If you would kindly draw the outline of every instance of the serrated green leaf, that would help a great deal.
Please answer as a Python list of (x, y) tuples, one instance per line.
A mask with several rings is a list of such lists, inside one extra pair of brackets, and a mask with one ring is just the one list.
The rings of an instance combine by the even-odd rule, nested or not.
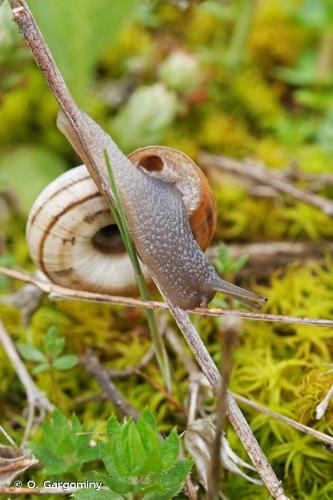
[(38, 362), (44, 362), (47, 360), (45, 356), (40, 350), (33, 346), (29, 344), (19, 344), (17, 347), (19, 352), (26, 360)]
[(137, 475), (143, 476), (147, 475), (151, 473), (160, 473), (163, 471), (164, 467), (161, 456), (160, 452), (160, 448), (153, 448), (146, 456), (145, 460), (140, 466), (136, 472)]
[(148, 500), (169, 500), (178, 494), (182, 489), (186, 478), (192, 467), (192, 460), (184, 460), (178, 462), (165, 473), (160, 474), (159, 478), (155, 477), (155, 483), (144, 489), (145, 493), (144, 498)]
[(167, 469), (173, 465), (177, 459), (179, 454), (179, 438), (175, 429), (174, 428), (167, 438), (161, 444), (161, 455), (163, 466)]
[(157, 424), (155, 419), (151, 412), (149, 410), (145, 409), (140, 420), (144, 420), (156, 433), (157, 431)]
[[(106, 467), (109, 472), (120, 477), (127, 477), (129, 473), (126, 434), (127, 436), (127, 421), (120, 426), (116, 434), (113, 431), (107, 443), (104, 443), (100, 448), (101, 452), (101, 456)], [(108, 429), (117, 428), (113, 417), (108, 423)]]
[(102, 459), (105, 466), (108, 472), (109, 473), (113, 475), (118, 473), (117, 472), (116, 465), (115, 465), (112, 452), (112, 445), (109, 443), (100, 443), (98, 444), (99, 450), (99, 454)]
[(159, 447), (160, 441), (157, 432), (157, 427), (156, 422), (154, 418), (149, 411), (145, 410), (142, 415), (139, 419), (137, 423), (137, 428), (141, 437), (142, 442), (145, 448), (150, 451), (151, 450)]
[(125, 421), (122, 426), (120, 435), (114, 442), (113, 452), (116, 465), (119, 475), (124, 477), (128, 477), (131, 473), (130, 465), (129, 448), (129, 440), (128, 438), (130, 421)]
[(187, 459), (185, 460), (179, 461), (174, 465), (162, 476), (163, 480), (163, 484), (171, 490), (179, 488), (175, 494), (179, 492), (182, 486), (182, 485), (190, 471), (193, 463), (192, 460)]
[(82, 431), (83, 427), (83, 426), (78, 418), (74, 412), (72, 415), (71, 421), (72, 425), (72, 429), (74, 433), (78, 433)]
[(29, 443), (30, 447), (44, 466), (45, 472), (49, 474), (59, 474), (68, 472), (74, 469), (80, 468), (84, 463), (94, 460), (99, 456), (99, 452), (98, 447), (89, 447), (90, 436), (74, 414), (70, 423), (63, 414), (59, 410), (55, 410), (49, 422), (44, 422), (42, 426), (42, 438), (40, 443)]
[(64, 355), (54, 360), (53, 366), (58, 369), (63, 370), (68, 370), (72, 368), (78, 364), (78, 359), (76, 355)]
[(114, 415), (110, 417), (107, 422), (107, 431), (109, 438), (113, 438), (118, 433), (121, 431), (121, 426), (116, 417)]
[(131, 474), (135, 474), (135, 471), (139, 468), (146, 458), (147, 452), (144, 447), (142, 443), (141, 437), (134, 422), (130, 420), (128, 427), (128, 449), (129, 463), (129, 467)]
[(113, 491), (114, 491), (119, 494), (125, 494), (130, 493), (134, 491), (134, 484), (129, 480), (113, 476), (114, 477), (109, 477), (105, 479), (105, 484)]

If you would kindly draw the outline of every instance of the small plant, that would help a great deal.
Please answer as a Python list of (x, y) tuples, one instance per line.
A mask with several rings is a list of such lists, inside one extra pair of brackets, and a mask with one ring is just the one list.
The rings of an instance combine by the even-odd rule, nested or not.
[(65, 338), (58, 335), (58, 331), (56, 327), (50, 327), (44, 339), (44, 352), (43, 352), (30, 344), (21, 344), (17, 346), (20, 353), (26, 360), (38, 363), (32, 371), (35, 374), (41, 373), (48, 370), (53, 371), (54, 368), (60, 370), (67, 370), (72, 368), (77, 365), (78, 359), (76, 355), (62, 355), (65, 345)]
[(64, 415), (57, 409), (52, 415), (50, 422), (44, 422), (42, 425), (42, 440), (38, 443), (29, 443), (29, 446), (35, 456), (43, 463), (44, 467), (43, 471), (47, 474), (63, 474), (81, 468), (84, 463), (97, 459), (99, 453), (97, 447), (88, 447), (91, 437), (90, 433), (85, 432), (85, 430), (77, 417), (74, 414), (69, 422)]
[(180, 492), (184, 482), (193, 465), (191, 460), (178, 460), (179, 452), (179, 438), (174, 428), (170, 435), (163, 441), (158, 434), (156, 422), (150, 412), (145, 411), (136, 424), (131, 419), (120, 424), (114, 416), (110, 418), (107, 426), (108, 440), (100, 446), (102, 459), (109, 475), (99, 473), (98, 478), (114, 492), (119, 494), (130, 495), (121, 498), (167, 499), (171, 498)]
[(247, 260), (247, 256), (242, 256), (237, 259), (233, 259), (230, 255), (229, 249), (225, 244), (221, 244), (219, 250), (219, 254), (218, 258), (213, 261), (214, 265), (216, 269), (221, 275), (226, 276), (233, 276), (243, 268)]
[(86, 431), (75, 414), (69, 422), (57, 409), (53, 414), (50, 422), (42, 424), (42, 437), (40, 443), (30, 443), (31, 450), (44, 466), (43, 472), (56, 475), (63, 474), (82, 469), (84, 464), (101, 458), (107, 472), (94, 472), (94, 479), (104, 485), (102, 490), (81, 489), (76, 492), (73, 496), (78, 499), (86, 498), (139, 499), (151, 500), (155, 499), (164, 500), (171, 499), (181, 491), (185, 480), (192, 467), (192, 461), (187, 459), (179, 460), (180, 440), (175, 428), (165, 440), (159, 436), (155, 419), (149, 411), (145, 411), (136, 423), (132, 419), (125, 420), (120, 424), (114, 415), (107, 421), (107, 440), (98, 442), (94, 447), (89, 446), (91, 433)]

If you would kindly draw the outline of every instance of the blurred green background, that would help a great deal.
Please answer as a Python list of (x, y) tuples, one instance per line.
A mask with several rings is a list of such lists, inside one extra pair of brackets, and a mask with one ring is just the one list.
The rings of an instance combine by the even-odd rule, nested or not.
[[(333, 183), (320, 181), (322, 174), (333, 174), (333, 0), (236, 0), (232, 1), (86, 0), (29, 0), (30, 5), (72, 92), (82, 108), (107, 130), (126, 153), (144, 145), (163, 144), (182, 150), (194, 159), (203, 151), (259, 162), (271, 169), (293, 167), (303, 174), (300, 186), (310, 177), (317, 193), (333, 199)], [(0, 264), (33, 270), (24, 237), (24, 226), (29, 209), (42, 187), (63, 171), (81, 163), (55, 124), (58, 107), (11, 18), (9, 7), (5, 1), (0, 11)], [(333, 380), (331, 375), (323, 375), (323, 364), (332, 362), (333, 330), (313, 327), (248, 322), (235, 350), (232, 389), (269, 407), (328, 433), (333, 431), (333, 406), (318, 424), (314, 418), (315, 405), (322, 399)], [(15, 338), (39, 345), (47, 327), (55, 324), (67, 338), (71, 349), (78, 352), (91, 345), (98, 349), (105, 363), (117, 368), (133, 364), (146, 351), (149, 341), (142, 314), (93, 305), (82, 310), (78, 304), (51, 303), (45, 299), (27, 328), (22, 327), (17, 309), (7, 304), (0, 304), (0, 312)], [(283, 196), (264, 197), (252, 195), (234, 178), (224, 176), (212, 183), (218, 204), (218, 225), (215, 240), (230, 243), (268, 241), (319, 241), (333, 239), (333, 220), (317, 209)], [(333, 455), (315, 441), (262, 415), (246, 410), (246, 415), (269, 459), (293, 499), (333, 499)], [(257, 289), (269, 297), (267, 312), (331, 318), (333, 309), (333, 261), (329, 253), (323, 260), (301, 265), (297, 263), (275, 272), (269, 281), (257, 283)], [(184, 419), (176, 414), (166, 397), (138, 376), (121, 382), (122, 392), (140, 411), (148, 402), (163, 430), (184, 425)], [(71, 380), (60, 374), (56, 405), (66, 412), (77, 411), (86, 422), (101, 420), (113, 407), (94, 402), (78, 409), (74, 400), (82, 392), (93, 392), (94, 384), (75, 368)], [(268, 498), (264, 490), (228, 473), (224, 479), (226, 495), (232, 499)], [(16, 403), (8, 397), (8, 390), (16, 379), (1, 372), (9, 367), (1, 353), (0, 386), (4, 419), (21, 422)], [(219, 359), (217, 321), (197, 318), (196, 323), (215, 359)], [(181, 400), (185, 397), (187, 386), (182, 365), (174, 359), (176, 392)], [(0, 276), (0, 290), (4, 296), (19, 286)], [(229, 430), (227, 435), (238, 454), (244, 453), (233, 431)], [(152, 378), (160, 378), (152, 362), (147, 369)], [(48, 391), (48, 381), (40, 379), (40, 385)], [(256, 287), (254, 275), (250, 286)]]

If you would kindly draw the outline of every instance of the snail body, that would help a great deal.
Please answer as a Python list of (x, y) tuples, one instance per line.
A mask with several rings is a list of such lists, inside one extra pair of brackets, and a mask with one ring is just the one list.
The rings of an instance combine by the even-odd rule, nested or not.
[[(115, 294), (131, 294), (137, 288), (133, 268), (120, 237), (108, 205), (91, 178), (87, 168), (83, 165), (65, 172), (46, 187), (36, 200), (30, 212), (27, 227), (27, 239), (32, 258), (41, 271), (54, 283), (73, 288)], [(163, 191), (170, 183), (178, 187), (175, 192), (180, 194), (190, 220), (190, 227), (201, 248), (205, 250), (208, 246), (214, 232), (216, 220), (216, 211), (214, 199), (206, 178), (194, 163), (185, 155), (171, 148), (157, 147), (149, 147), (135, 151), (129, 157), (136, 166), (150, 173), (148, 181), (153, 182), (145, 188), (155, 193), (155, 197), (160, 197), (156, 190), (160, 180)], [(146, 215), (148, 222), (158, 206), (160, 211), (161, 199), (154, 199), (155, 206), (149, 209), (150, 217)], [(151, 198), (140, 188), (136, 195)], [(145, 278), (150, 279), (147, 267), (142, 265)], [(135, 232), (139, 223), (136, 219), (133, 223)], [(161, 222), (161, 228), (165, 233), (165, 223)], [(144, 229), (139, 235), (144, 238)], [(142, 219), (144, 213), (140, 211)]]
[[(68, 182), (66, 175), (61, 180), (59, 189), (53, 185), (40, 195), (30, 214), (27, 229), (27, 236), (31, 253), (35, 261), (53, 282), (59, 283), (65, 276), (68, 286), (115, 293), (115, 289), (107, 288), (112, 281), (111, 269), (105, 261), (101, 271), (91, 272), (96, 263), (90, 253), (83, 253), (84, 246), (97, 245), (96, 234), (91, 233), (90, 221), (100, 219), (104, 224), (109, 225), (108, 208), (102, 197), (110, 195), (109, 180), (102, 150), (107, 150), (120, 198), (138, 254), (149, 269), (158, 286), (173, 303), (184, 309), (190, 309), (207, 304), (217, 291), (221, 291), (251, 306), (263, 305), (264, 298), (235, 286), (221, 279), (202, 251), (208, 246), (214, 231), (216, 218), (214, 201), (209, 186), (203, 175), (193, 162), (184, 154), (171, 148), (153, 146), (138, 150), (126, 158), (109, 136), (86, 114), (77, 109), (75, 126), (61, 110), (58, 116), (58, 126), (88, 167), (90, 173), (99, 172), (98, 180), (94, 178), (101, 191), (93, 184), (92, 191), (62, 207), (60, 202), (65, 192), (68, 196), (75, 185), (88, 186), (89, 182), (84, 171), (78, 172), (79, 180), (70, 180), (64, 191), (63, 181)], [(40, 215), (49, 213), (43, 205), (51, 201), (50, 218), (47, 224)], [(84, 211), (76, 218), (71, 216), (74, 210), (84, 204)], [(60, 253), (56, 251), (51, 241), (61, 243)], [(65, 248), (70, 248), (72, 259), (67, 262)], [(92, 279), (92, 275), (103, 276), (98, 284)], [(51, 258), (58, 253), (63, 256), (61, 262)], [(74, 273), (77, 264), (81, 266), (80, 274)], [(82, 282), (82, 277), (89, 275), (88, 284)], [(60, 232), (53, 238), (52, 232), (55, 228)], [(47, 270), (46, 259), (50, 259), (51, 267)], [(87, 207), (95, 209), (91, 214)], [(83, 220), (83, 231), (79, 237)], [(70, 235), (65, 235), (67, 229)]]

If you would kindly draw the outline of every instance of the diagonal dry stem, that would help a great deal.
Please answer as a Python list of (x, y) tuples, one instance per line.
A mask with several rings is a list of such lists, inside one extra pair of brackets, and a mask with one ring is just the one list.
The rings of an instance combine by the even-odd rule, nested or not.
[(36, 410), (37, 408), (42, 416), (47, 412), (52, 412), (53, 406), (42, 392), (39, 390), (30, 376), (17, 351), (14, 344), (0, 319), (0, 342), (13, 366), (26, 391), (28, 403), (28, 417), (23, 439), (21, 444), (21, 448), (25, 445), (33, 427), (36, 415)]
[(274, 172), (270, 171), (261, 165), (249, 162), (236, 160), (231, 158), (220, 155), (213, 155), (208, 153), (202, 152), (199, 158), (200, 165), (206, 168), (215, 167), (223, 171), (236, 176), (241, 179), (247, 179), (266, 186), (269, 186), (278, 192), (286, 194), (299, 201), (316, 207), (329, 216), (333, 216), (333, 201), (300, 188), (296, 186), (285, 178), (281, 177), (278, 172)]

